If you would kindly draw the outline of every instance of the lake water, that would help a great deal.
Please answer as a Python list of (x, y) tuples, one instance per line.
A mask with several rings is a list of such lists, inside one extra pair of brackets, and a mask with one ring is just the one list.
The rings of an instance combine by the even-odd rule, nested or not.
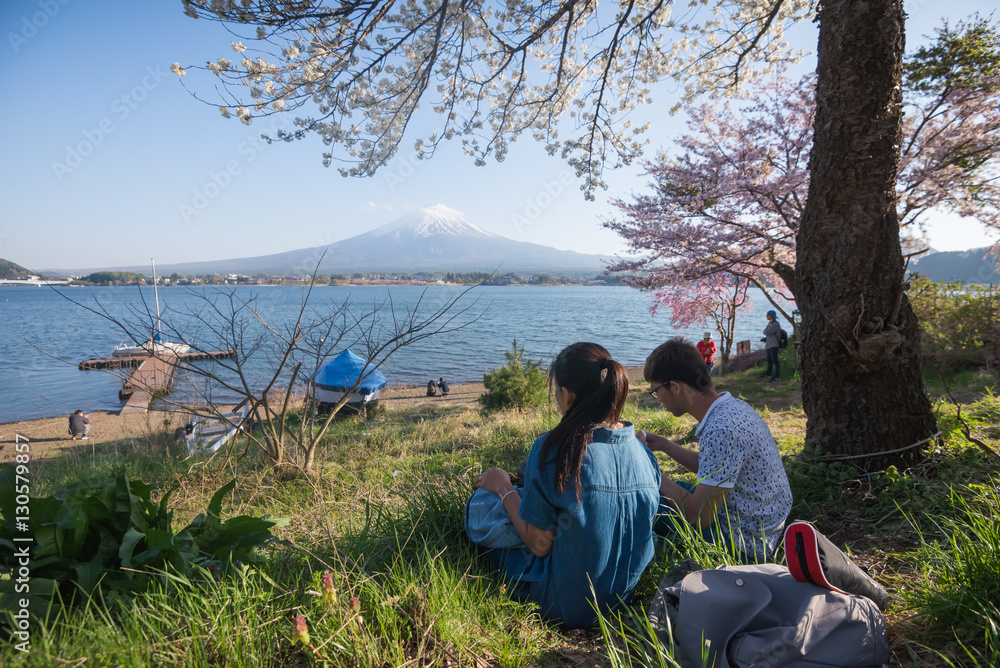
[[(391, 382), (422, 384), (442, 376), (452, 383), (482, 380), (482, 373), (504, 363), (504, 353), (515, 337), (529, 358), (550, 361), (564, 346), (577, 341), (594, 341), (606, 347), (615, 359), (627, 366), (641, 365), (653, 347), (678, 333), (696, 341), (708, 327), (698, 326), (675, 332), (666, 313), (651, 317), (649, 296), (628, 287), (493, 287), (474, 288), (458, 303), (472, 305), (468, 315), (479, 314), (478, 320), (460, 331), (436, 335), (397, 351), (382, 370)], [(145, 312), (153, 309), (152, 287), (61, 288), (0, 287), (0, 422), (66, 415), (74, 410), (118, 410), (120, 380), (110, 372), (78, 370), (76, 364), (87, 358), (108, 357), (114, 346), (127, 337), (112, 322), (87, 307), (130, 322), (137, 337), (148, 337), (152, 320)], [(389, 296), (398, 318), (417, 307), (419, 313), (428, 313), (462, 291), (456, 287), (382, 286), (325, 286), (314, 289), (306, 321), (350, 298), (350, 317), (363, 315), (382, 303), (383, 325), (388, 317)], [(228, 313), (230, 291), (218, 288), (168, 287), (159, 289), (164, 319), (202, 349), (216, 349), (220, 340), (194, 313), (219, 328), (221, 322), (210, 312), (215, 308)], [(231, 293), (240, 300), (254, 300), (257, 312), (280, 332), (293, 323), (302, 305), (303, 289), (295, 287), (236, 287)], [(738, 319), (736, 340), (750, 339), (758, 347), (768, 302), (758, 292), (753, 311)], [(266, 344), (248, 357), (248, 374), (256, 384), (270, 373), (274, 349)], [(177, 395), (185, 394), (198, 378), (180, 376), (174, 388)], [(246, 332), (252, 337), (266, 332), (247, 312)], [(225, 402), (227, 392), (213, 387), (212, 400)]]

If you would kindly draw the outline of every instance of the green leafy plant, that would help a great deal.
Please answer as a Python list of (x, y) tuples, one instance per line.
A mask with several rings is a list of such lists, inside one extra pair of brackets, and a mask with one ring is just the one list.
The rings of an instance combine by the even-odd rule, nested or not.
[[(222, 521), (221, 503), (235, 485), (235, 479), (214, 493), (206, 511), (177, 533), (172, 530), (173, 511), (169, 510), (170, 490), (156, 503), (151, 500), (151, 486), (139, 481), (131, 481), (122, 473), (110, 484), (65, 489), (50, 496), (32, 496), (28, 502), (30, 521), (21, 524), (26, 489), (17, 487), (17, 467), (8, 463), (0, 467), (0, 547), (4, 548), (0, 559), (4, 568), (15, 574), (25, 545), (30, 549), (31, 592), (15, 589), (15, 578), (0, 580), (0, 603), (17, 594), (29, 593), (36, 604), (59, 592), (64, 599), (71, 599), (77, 591), (89, 596), (99, 588), (123, 592), (141, 588), (155, 573), (167, 571), (188, 575), (197, 567), (215, 569), (237, 560), (250, 561), (253, 550), (278, 540), (270, 531), (278, 521), (241, 515)], [(32, 538), (32, 543), (17, 539)]]
[(509, 408), (520, 408), (542, 404), (546, 398), (546, 376), (542, 369), (542, 360), (534, 361), (523, 358), (524, 347), (518, 347), (515, 339), (511, 350), (505, 351), (506, 364), (483, 375), (486, 392), (478, 399), (485, 409), (491, 411)]

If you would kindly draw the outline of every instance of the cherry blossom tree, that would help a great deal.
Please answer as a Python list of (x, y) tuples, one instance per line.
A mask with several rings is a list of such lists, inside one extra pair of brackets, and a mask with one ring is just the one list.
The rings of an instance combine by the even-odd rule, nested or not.
[(683, 153), (674, 159), (664, 152), (646, 166), (651, 180), (650, 192), (635, 194), (631, 201), (614, 200), (623, 216), (603, 223), (623, 237), (636, 257), (623, 259), (608, 269), (633, 274), (632, 286), (647, 289), (692, 283), (720, 274), (741, 278), (761, 289), (776, 309), (792, 322), (783, 305), (792, 296), (782, 277), (794, 275), (795, 235), (805, 202), (808, 185), (807, 164), (812, 135), (813, 89), (805, 85), (790, 86), (780, 77), (761, 82), (753, 91), (756, 101), (741, 111), (736, 104), (703, 103), (690, 108), (688, 125), (693, 132), (674, 141)]
[(930, 210), (945, 210), (976, 219), (988, 227), (1000, 230), (1000, 41), (1000, 34), (990, 21), (977, 16), (952, 28), (946, 22), (934, 44), (919, 49), (905, 63), (903, 83), (907, 96), (897, 191), (900, 225), (922, 227)]
[[(232, 44), (234, 55), (204, 65), (223, 85), (220, 113), (246, 123), (276, 113), (294, 112), (296, 129), (275, 132), (273, 138), (291, 142), (315, 133), (330, 149), (322, 155), (325, 164), (339, 163), (344, 176), (370, 176), (396, 154), (418, 106), (428, 105), (442, 118), (438, 129), (413, 140), (417, 157), (430, 158), (442, 139), (460, 139), (466, 153), (481, 164), (489, 155), (503, 161), (511, 143), (526, 132), (574, 166), (588, 196), (601, 184), (604, 167), (628, 164), (639, 155), (646, 126), (633, 127), (627, 117), (632, 108), (651, 102), (651, 84), (670, 78), (684, 86), (689, 98), (706, 91), (735, 90), (744, 78), (797, 55), (783, 39), (784, 27), (812, 15), (812, 0), (718, 0), (676, 11), (673, 1), (631, 0), (604, 9), (595, 0), (404, 0), (255, 0), (182, 0), (187, 15), (222, 22), (233, 31), (251, 33)], [(183, 77), (189, 68), (175, 63), (172, 70)], [(571, 126), (572, 137), (559, 138)]]
[(900, 2), (889, 1), (823, 3), (820, 20), (813, 146), (809, 162), (809, 188), (796, 236), (796, 261), (792, 287), (803, 322), (799, 356), (801, 362), (803, 407), (807, 415), (806, 446), (828, 456), (868, 467), (917, 462), (925, 445), (933, 441), (937, 423), (923, 385), (918, 323), (907, 297), (895, 191), (902, 140), (903, 9)]
[(722, 273), (717, 273), (701, 279), (697, 279), (683, 285), (669, 285), (658, 288), (654, 293), (652, 310), (654, 314), (661, 309), (668, 309), (673, 327), (681, 329), (710, 322), (720, 336), (721, 373), (726, 373), (734, 339), (736, 319), (738, 312), (751, 310), (753, 305), (747, 294), (751, 283), (747, 279)]
[[(795, 239), (804, 210), (809, 184), (808, 162), (813, 140), (816, 77), (813, 73), (793, 83), (781, 71), (754, 87), (752, 98), (693, 106), (689, 111), (689, 134), (675, 140), (678, 156), (662, 153), (647, 165), (651, 192), (634, 195), (631, 201), (615, 200), (622, 216), (604, 224), (619, 233), (638, 257), (623, 259), (608, 269), (636, 273), (635, 286), (647, 289), (689, 283), (722, 273), (750, 280), (790, 320), (782, 300), (794, 297)], [(896, 187), (896, 207), (904, 248), (919, 248), (924, 223), (931, 212), (947, 211), (975, 218), (988, 227), (1000, 230), (1000, 189), (996, 184), (1000, 154), (1000, 39), (990, 23), (977, 17), (954, 28), (944, 25), (933, 45), (918, 50), (905, 60), (903, 141)]]
[[(441, 128), (413, 142), (418, 156), (429, 157), (442, 139), (457, 138), (479, 163), (490, 155), (502, 160), (512, 142), (525, 133), (574, 166), (588, 198), (602, 183), (603, 168), (631, 163), (641, 153), (643, 128), (630, 126), (629, 111), (652, 100), (652, 85), (671, 78), (683, 87), (687, 102), (702, 93), (733, 92), (754, 73), (766, 73), (792, 54), (782, 35), (786, 25), (808, 17), (819, 20), (816, 119), (807, 198), (796, 236), (793, 292), (803, 317), (803, 388), (808, 440), (828, 452), (874, 452), (928, 437), (936, 425), (921, 382), (917, 324), (904, 295), (902, 253), (893, 193), (899, 164), (904, 11), (901, 0), (814, 3), (810, 0), (706, 0), (676, 8), (671, 0), (621, 0), (607, 7), (590, 0), (239, 0), (182, 0), (189, 15), (223, 22), (230, 29), (256, 28), (249, 46), (233, 41), (236, 61), (224, 58), (205, 66), (222, 79), (222, 112), (246, 122), (274, 113), (296, 113), (296, 130), (276, 132), (275, 138), (290, 141), (315, 134), (329, 147), (323, 160), (344, 162), (344, 175), (371, 175), (396, 153), (420, 104), (431, 107), (441, 118)], [(865, 408), (853, 411), (847, 396)], [(175, 63), (173, 72), (184, 76), (185, 68)]]

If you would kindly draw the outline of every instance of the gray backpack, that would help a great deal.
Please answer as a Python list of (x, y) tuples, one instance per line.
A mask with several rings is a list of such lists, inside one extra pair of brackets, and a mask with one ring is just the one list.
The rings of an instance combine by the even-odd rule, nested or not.
[(718, 668), (804, 668), (839, 667), (875, 668), (888, 663), (889, 653), (884, 619), (875, 603), (866, 598), (841, 593), (795, 580), (784, 565), (772, 564), (725, 566), (712, 570), (703, 570), (695, 562), (688, 560), (665, 576), (650, 606), (649, 617), (659, 640), (667, 646), (674, 645), (676, 658), (684, 668), (707, 666)]

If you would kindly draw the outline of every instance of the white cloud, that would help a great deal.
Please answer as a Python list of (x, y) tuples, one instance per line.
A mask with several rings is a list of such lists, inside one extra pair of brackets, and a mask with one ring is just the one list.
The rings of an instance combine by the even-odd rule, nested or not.
[(360, 207), (366, 211), (377, 211), (379, 210), (392, 211), (394, 207), (390, 204), (377, 204), (371, 201), (370, 201)]

